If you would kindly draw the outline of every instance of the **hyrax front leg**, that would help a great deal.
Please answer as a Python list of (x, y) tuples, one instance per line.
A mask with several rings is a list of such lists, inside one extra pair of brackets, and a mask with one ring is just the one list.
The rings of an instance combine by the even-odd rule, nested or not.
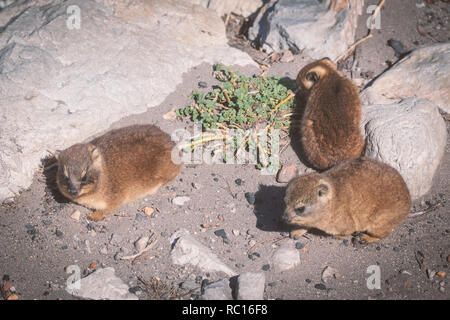
[(297, 240), (309, 230), (306, 229), (301, 228), (297, 229), (292, 229), (290, 232), (290, 238), (296, 240)]

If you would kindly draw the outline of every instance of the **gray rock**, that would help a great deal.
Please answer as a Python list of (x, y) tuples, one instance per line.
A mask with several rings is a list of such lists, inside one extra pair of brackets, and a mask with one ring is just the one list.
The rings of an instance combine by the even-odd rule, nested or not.
[(409, 98), (396, 104), (386, 105), (376, 105), (362, 106), (363, 116), (361, 127), (366, 136), (366, 156), (379, 160), (390, 165), (399, 171), (406, 183), (413, 199), (418, 198), (428, 192), (431, 187), (433, 176), (443, 156), (447, 139), (446, 125), (437, 108), (432, 102), (423, 99)]
[(230, 276), (237, 274), (222, 262), (213, 252), (190, 235), (188, 231), (181, 229), (174, 233), (169, 240), (172, 245), (171, 258), (173, 263), (179, 265), (184, 265), (189, 264), (197, 267), (204, 272), (222, 272)]
[(116, 277), (114, 268), (109, 267), (107, 268), (100, 268), (93, 273), (86, 277), (81, 279), (79, 283), (80, 284), (79, 288), (72, 288), (66, 287), (66, 291), (75, 296), (87, 299), (102, 300), (138, 300), (137, 296), (129, 292), (129, 288), (120, 278)]
[[(167, 1), (163, 0), (146, 1), (116, 0), (38, 0), (19, 2), (2, 10), (0, 17), (0, 77), (0, 118), (2, 122), (0, 129), (0, 201), (10, 198), (31, 184), (34, 172), (39, 168), (41, 158), (48, 155), (47, 150), (64, 149), (75, 143), (84, 141), (107, 130), (114, 122), (128, 115), (141, 113), (161, 103), (182, 81), (182, 75), (191, 68), (204, 62), (211, 63), (221, 62), (227, 65), (256, 65), (247, 54), (228, 46), (223, 21), (216, 15), (211, 15), (209, 10), (182, 0)], [(73, 13), (67, 11), (69, 5), (76, 5), (82, 15), (78, 29)]]
[(294, 246), (291, 242), (289, 242), (278, 248), (274, 253), (272, 257), (274, 267), (276, 272), (281, 272), (289, 270), (297, 266), (300, 262), (299, 252)]
[(414, 50), (391, 68), (376, 79), (372, 85), (364, 90), (361, 97), (364, 104), (390, 104), (402, 99), (409, 97), (418, 97), (433, 101), (441, 110), (450, 114), (450, 42), (421, 47)]
[(281, 0), (269, 3), (266, 10), (261, 10), (249, 32), (249, 39), (258, 43), (269, 53), (289, 48), (295, 52), (303, 51), (311, 57), (315, 59), (326, 57), (334, 59), (344, 52), (354, 41), (358, 15), (362, 11), (363, 1), (359, 0), (344, 0), (336, 1), (334, 5), (330, 5), (330, 0), (321, 1), (313, 0)]
[(251, 272), (247, 272), (239, 275), (237, 282), (237, 300), (262, 300), (264, 292), (265, 286), (265, 274), (262, 272), (255, 273)]
[(230, 286), (230, 282), (228, 278), (225, 278), (218, 281), (211, 283), (204, 287), (204, 290), (200, 298), (202, 300), (233, 300), (232, 294), (232, 290)]

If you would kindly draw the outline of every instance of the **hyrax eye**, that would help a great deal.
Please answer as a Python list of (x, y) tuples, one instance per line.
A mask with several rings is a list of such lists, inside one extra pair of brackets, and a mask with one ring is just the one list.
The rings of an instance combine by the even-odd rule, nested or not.
[(302, 215), (305, 211), (305, 206), (302, 206), (297, 208), (296, 207), (295, 211), (297, 215)]
[(311, 72), (307, 74), (306, 73), (306, 78), (307, 80), (312, 82), (315, 83), (319, 80), (319, 77), (317, 73), (315, 72)]
[(87, 175), (84, 175), (81, 180), (82, 183), (86, 183), (87, 181)]

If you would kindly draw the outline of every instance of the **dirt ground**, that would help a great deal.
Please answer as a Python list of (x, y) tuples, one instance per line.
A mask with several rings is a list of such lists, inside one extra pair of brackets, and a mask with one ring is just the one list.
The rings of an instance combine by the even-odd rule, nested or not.
[[(160, 189), (158, 193), (123, 206), (105, 220), (98, 223), (90, 223), (85, 219), (90, 210), (69, 202), (57, 193), (54, 182), (55, 168), (36, 173), (31, 187), (20, 194), (14, 203), (0, 207), (0, 280), (4, 283), (10, 281), (20, 299), (76, 299), (64, 290), (69, 275), (64, 270), (71, 265), (78, 265), (85, 275), (92, 271), (89, 267), (93, 262), (100, 266), (111, 266), (141, 299), (196, 299), (197, 294), (179, 288), (179, 284), (189, 279), (199, 284), (205, 279), (212, 281), (224, 278), (223, 274), (205, 273), (188, 266), (176, 266), (171, 263), (169, 237), (178, 229), (185, 228), (206, 245), (237, 273), (262, 271), (267, 264), (265, 299), (450, 299), (448, 280), (450, 260), (450, 213), (445, 199), (450, 199), (450, 139), (448, 139), (445, 155), (435, 176), (432, 191), (414, 204), (417, 209), (436, 207), (430, 213), (406, 220), (387, 238), (377, 243), (362, 245), (350, 238), (343, 241), (322, 235), (312, 234), (297, 240), (301, 262), (295, 269), (281, 273), (273, 271), (272, 254), (277, 246), (292, 239), (286, 238), (287, 227), (279, 221), (285, 184), (277, 183), (274, 175), (263, 175), (252, 165), (214, 164), (186, 165), (177, 179)], [(407, 51), (419, 45), (450, 40), (448, 29), (449, 5), (440, 1), (422, 8), (409, 0), (395, 0), (387, 2), (381, 13), (381, 29), (376, 31), (373, 38), (361, 44), (345, 66), (353, 66), (353, 57), (357, 62), (352, 77), (372, 79), (397, 60), (393, 49), (386, 44), (388, 39), (400, 40)], [(183, 83), (160, 105), (141, 114), (125, 118), (110, 127), (114, 128), (136, 123), (154, 123), (169, 133), (181, 128), (192, 129), (190, 121), (165, 120), (161, 117), (170, 110), (190, 104), (188, 96), (200, 81), (207, 83), (206, 91), (217, 82), (212, 76), (212, 65), (202, 64), (184, 75)], [(158, 243), (151, 251), (151, 255), (133, 265), (130, 261), (115, 259), (117, 253), (132, 254), (134, 241), (152, 231), (158, 238)], [(267, 75), (276, 74), (293, 79), (307, 60), (298, 54), (291, 63), (277, 62), (268, 69)], [(372, 265), (381, 266), (381, 289), (368, 289), (366, 282), (368, 277), (367, 268)], [(280, 156), (282, 164), (295, 163), (302, 173), (308, 169), (298, 159), (290, 145)], [(321, 281), (322, 270), (328, 266), (338, 270), (338, 277), (325, 283)], [(359, 20), (358, 38), (366, 34), (367, 14), (363, 14)], [(176, 196), (188, 196), (191, 200), (180, 208), (170, 202)], [(260, 74), (260, 68), (234, 68), (248, 75)], [(225, 242), (213, 232), (224, 228), (229, 240)], [(255, 193), (255, 205), (250, 205), (245, 196), (247, 192)], [(155, 209), (155, 215), (147, 216), (141, 212), (146, 206)], [(81, 211), (81, 218), (78, 222), (70, 217), (75, 210)], [(255, 242), (257, 254), (249, 258), (248, 251)], [(254, 49), (252, 55), (265, 56)], [(365, 1), (374, 5), (378, 1)], [(214, 227), (204, 228), (205, 223)]]

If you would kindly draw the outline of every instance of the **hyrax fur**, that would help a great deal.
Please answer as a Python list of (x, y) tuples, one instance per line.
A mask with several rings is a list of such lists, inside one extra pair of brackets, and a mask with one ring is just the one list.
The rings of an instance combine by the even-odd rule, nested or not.
[(358, 159), (349, 159), (323, 173), (314, 173), (296, 177), (289, 182), (286, 192), (285, 199), (286, 209), (283, 217), (285, 221), (299, 229), (292, 231), (291, 236), (297, 238), (312, 228), (321, 230), (338, 238), (342, 238), (356, 232), (364, 232), (362, 238), (368, 242), (376, 241), (386, 237), (407, 217), (411, 204), (411, 198), (407, 187), (401, 175), (393, 168), (386, 164), (367, 158), (363, 157)]
[(301, 142), (306, 160), (316, 169), (325, 170), (347, 159), (360, 157), (364, 148), (364, 139), (360, 131), (361, 107), (358, 89), (352, 81), (342, 76), (329, 59), (325, 58), (314, 62), (304, 67), (299, 73), (296, 80), (301, 95), (305, 97), (306, 103), (300, 125)]
[(57, 183), (61, 193), (71, 200), (85, 206), (97, 210), (88, 216), (89, 220), (98, 221), (103, 220), (107, 214), (111, 213), (118, 207), (123, 204), (153, 193), (162, 185), (175, 178), (180, 171), (180, 166), (173, 163), (171, 159), (171, 152), (174, 145), (169, 136), (157, 127), (152, 125), (135, 125), (110, 131), (86, 144), (76, 144), (61, 152), (58, 157)]

